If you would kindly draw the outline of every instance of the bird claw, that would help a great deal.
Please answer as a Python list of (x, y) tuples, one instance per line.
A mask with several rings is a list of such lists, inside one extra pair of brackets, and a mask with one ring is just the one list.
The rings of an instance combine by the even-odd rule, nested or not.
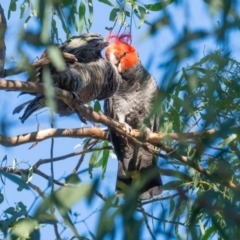
[(150, 128), (145, 127), (141, 129), (141, 130), (143, 134), (143, 139), (146, 141), (149, 139), (150, 135), (152, 132)]
[(78, 101), (79, 101), (79, 97), (77, 93), (75, 92), (71, 92), (71, 94), (72, 94), (74, 99)]
[[(87, 124), (87, 119), (86, 118), (81, 116), (81, 115), (78, 114), (79, 119), (85, 124)], [(93, 108), (90, 106), (86, 104), (83, 104), (84, 107), (88, 109), (91, 113), (93, 112)]]
[(124, 122), (121, 123), (123, 127), (123, 129), (124, 127), (127, 134), (131, 134), (132, 128), (131, 126)]
[(76, 112), (79, 118), (82, 123), (87, 124), (87, 119), (79, 114), (80, 113)]
[(92, 106), (85, 104), (83, 105), (92, 113), (94, 111), (92, 107)]

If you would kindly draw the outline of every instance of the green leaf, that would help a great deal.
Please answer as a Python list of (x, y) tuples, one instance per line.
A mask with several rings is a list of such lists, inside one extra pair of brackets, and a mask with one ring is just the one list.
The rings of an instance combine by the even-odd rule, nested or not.
[(76, 185), (81, 183), (81, 181), (77, 174), (72, 174), (68, 175), (65, 179), (66, 183), (71, 184), (75, 184)]
[(204, 235), (205, 234), (205, 230), (202, 222), (200, 218), (198, 221), (200, 230), (202, 235)]
[(30, 15), (25, 19), (24, 24), (24, 28), (26, 29), (27, 28), (27, 24), (30, 19), (31, 19), (32, 15)]
[(5, 161), (7, 161), (7, 155), (5, 155), (2, 160), (1, 163), (1, 167), (2, 165), (2, 163)]
[[(8, 163), (7, 162), (7, 155), (5, 155), (1, 162), (1, 167), (2, 167), (4, 162)], [(4, 186), (5, 184), (5, 183), (3, 179), (1, 174), (0, 173), (0, 178), (2, 183), (3, 183)]]
[(198, 62), (192, 65), (194, 66), (192, 67), (196, 66), (200, 66), (210, 60), (210, 55), (207, 55), (204, 57)]
[(12, 12), (16, 11), (17, 7), (16, 2), (19, 0), (11, 0), (8, 10), (8, 19), (9, 19), (11, 15), (11, 10)]
[(176, 107), (171, 107), (171, 115), (173, 120), (173, 124), (172, 126), (174, 131), (179, 132), (181, 130), (180, 125), (181, 127), (180, 117), (179, 113), (177, 109), (174, 108)]
[(175, 180), (171, 181), (165, 184), (164, 186), (164, 190), (174, 190), (178, 187), (182, 185), (184, 182), (181, 180)]
[(54, 30), (57, 26), (56, 22), (54, 18), (52, 18), (52, 22), (51, 25), (53, 29), (54, 27)]
[[(70, 14), (71, 18), (71, 19), (73, 23), (73, 25), (76, 31), (78, 31), (78, 22), (75, 16), (74, 12), (73, 12)], [(75, 9), (74, 8), (74, 10), (75, 10)]]
[(56, 109), (55, 94), (54, 90), (51, 76), (49, 68), (45, 67), (43, 69), (43, 79), (45, 84), (44, 87), (45, 94), (46, 104), (50, 109), (53, 113)]
[(88, 196), (88, 194), (90, 191), (92, 187), (92, 185), (88, 184), (81, 184), (80, 186), (68, 187), (61, 189), (54, 193), (58, 201), (59, 204), (60, 202), (60, 206), (58, 207), (63, 207), (67, 210), (70, 210), (72, 206), (76, 203), (82, 198)]
[(168, 219), (172, 219), (171, 218), (174, 212), (175, 208), (175, 202), (173, 198), (170, 198), (170, 204), (169, 211), (169, 215)]
[(210, 71), (209, 70), (199, 67), (193, 67), (195, 66), (191, 67), (191, 69), (202, 73), (205, 74), (206, 74)]
[(170, 0), (166, 1), (162, 1), (157, 3), (151, 4), (144, 4), (145, 8), (151, 11), (159, 11), (163, 9), (167, 6), (175, 1), (176, 0)]
[(4, 200), (4, 196), (0, 191), (0, 205)]
[(114, 6), (110, 1), (106, 0), (98, 0), (98, 1), (108, 5), (112, 7)]
[(117, 17), (118, 13), (120, 10), (118, 7), (115, 7), (115, 9), (114, 7), (110, 13), (109, 20), (111, 21), (115, 21)]
[(237, 134), (231, 134), (230, 136), (223, 141), (218, 145), (219, 148), (223, 147), (229, 144), (234, 140), (237, 139)]
[(92, 170), (95, 166), (100, 155), (101, 151), (94, 151), (92, 154), (92, 155), (89, 162), (89, 167), (88, 171), (89, 173), (89, 177), (92, 178)]
[[(27, 177), (25, 175), (21, 174), (21, 180), (26, 183), (27, 183)], [(24, 189), (22, 185), (21, 187), (20, 184), (17, 189), (18, 191), (22, 191)]]
[(101, 106), (99, 102), (100, 101), (96, 101), (94, 104), (94, 111), (97, 112), (101, 111)]
[(33, 176), (33, 167), (31, 166), (28, 170), (28, 177), (27, 182), (28, 184), (31, 180)]
[(71, 37), (71, 32), (68, 26), (65, 22), (65, 18), (60, 9), (58, 8), (60, 7), (56, 7), (56, 11), (59, 18), (61, 22), (62, 26), (63, 29), (66, 34), (66, 37), (69, 38)]
[(16, 210), (14, 207), (10, 207), (8, 208), (3, 212), (5, 213), (13, 215), (16, 214), (17, 211)]
[(33, 231), (36, 225), (37, 225), (37, 221), (32, 219), (31, 220), (25, 219), (20, 219), (16, 221), (15, 221), (11, 230), (14, 234), (20, 237), (25, 236), (23, 237), (28, 238)]
[(62, 0), (62, 4), (65, 6), (68, 6), (72, 4), (74, 2), (71, 0)]
[(9, 179), (10, 180), (18, 185), (24, 189), (30, 190), (28, 189), (30, 189), (28, 185), (23, 180), (16, 176), (9, 173), (3, 172), (5, 171), (0, 170), (0, 175), (2, 175)]
[(120, 25), (124, 25), (125, 23), (126, 16), (126, 12), (125, 11), (121, 11), (117, 18), (118, 18), (119, 23)]
[(20, 19), (22, 19), (26, 8), (25, 4), (22, 4), (20, 10)]
[(201, 240), (208, 240), (213, 239), (211, 237), (213, 233), (217, 231), (217, 228), (214, 226), (212, 226), (206, 230), (204, 235), (202, 236)]
[[(108, 149), (103, 151), (102, 162), (102, 178), (104, 178), (104, 177), (106, 170), (109, 157), (109, 151)], [(108, 146), (108, 142), (106, 140), (103, 144), (103, 146)]]
[(42, 224), (53, 224), (58, 222), (58, 221), (54, 215), (55, 214), (41, 213), (38, 217), (38, 221)]
[(20, 211), (24, 211), (23, 212), (25, 211), (27, 214), (27, 208), (22, 202), (18, 202), (17, 206), (22, 210)]
[(140, 21), (138, 27), (138, 28), (142, 28), (141, 27), (143, 24), (145, 20), (146, 16), (146, 9), (140, 6), (138, 8), (140, 15)]
[(81, 1), (80, 5), (79, 6), (79, 26), (78, 33), (81, 34), (83, 30), (85, 22), (84, 20), (85, 18), (86, 8), (83, 2)]
[(49, 46), (49, 49), (48, 47), (47, 52), (52, 64), (55, 66), (58, 71), (62, 71), (66, 69), (66, 64), (63, 58), (62, 53), (57, 46), (51, 45), (53, 46)]
[(93, 21), (93, 4), (92, 0), (88, 0), (88, 9), (89, 13), (88, 22), (86, 27), (88, 28), (86, 29), (90, 29)]

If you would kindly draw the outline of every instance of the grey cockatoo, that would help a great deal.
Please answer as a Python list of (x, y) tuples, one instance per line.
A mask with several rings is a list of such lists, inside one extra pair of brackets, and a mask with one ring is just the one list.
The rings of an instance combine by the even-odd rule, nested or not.
[[(106, 57), (111, 63), (117, 67), (119, 72), (122, 77), (122, 81), (114, 95), (105, 101), (105, 113), (112, 118), (124, 124), (127, 130), (142, 128), (147, 132), (152, 131), (158, 131), (158, 127), (159, 121), (157, 115), (149, 119), (149, 115), (152, 110), (154, 98), (155, 98), (158, 91), (157, 83), (153, 77), (143, 66), (138, 56), (136, 49), (126, 41), (130, 36), (126, 34), (121, 36), (111, 36), (114, 40), (106, 49)], [(118, 159), (117, 192), (120, 196), (126, 189), (134, 183), (142, 181), (142, 186), (139, 191), (139, 199), (147, 199), (157, 195), (161, 194), (163, 187), (161, 177), (158, 170), (156, 157), (151, 153), (140, 147), (129, 143), (126, 138), (109, 129), (113, 146)]]
[[(115, 67), (108, 61), (101, 56), (101, 51), (108, 45), (108, 41), (99, 34), (93, 33), (89, 33), (74, 37), (71, 38), (57, 47), (64, 53), (69, 53), (74, 55), (77, 61), (70, 61), (66, 60), (66, 68), (62, 71), (58, 71), (50, 62), (48, 65), (54, 86), (75, 93), (80, 101), (83, 104), (95, 99), (102, 100), (111, 96), (117, 90), (118, 86), (121, 81), (121, 77)], [(23, 122), (34, 112), (46, 106), (44, 96), (41, 94), (33, 94), (35, 98), (15, 108), (14, 113), (18, 113), (26, 106), (23, 116), (19, 119)], [(63, 116), (73, 114), (75, 112), (68, 107), (64, 101), (60, 100), (56, 100), (57, 106), (56, 112)], [(41, 67), (36, 69), (36, 76), (28, 79), (28, 81), (39, 82), (43, 82), (43, 67)], [(44, 51), (44, 57), (47, 55)]]

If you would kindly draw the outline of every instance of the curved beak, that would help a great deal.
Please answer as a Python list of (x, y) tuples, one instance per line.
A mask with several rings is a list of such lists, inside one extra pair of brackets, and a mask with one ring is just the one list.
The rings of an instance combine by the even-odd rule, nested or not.
[(104, 43), (106, 47), (110, 44), (107, 38), (104, 38)]

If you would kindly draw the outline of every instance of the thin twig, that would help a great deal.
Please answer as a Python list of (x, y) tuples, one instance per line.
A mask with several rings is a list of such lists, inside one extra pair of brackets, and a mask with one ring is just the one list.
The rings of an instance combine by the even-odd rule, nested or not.
[(172, 199), (179, 196), (179, 195), (183, 195), (182, 194), (187, 192), (188, 191), (190, 190), (188, 189), (183, 190), (182, 192), (178, 192), (175, 194), (164, 197), (156, 198), (150, 199), (152, 200), (142, 202), (141, 204), (142, 206), (148, 204), (158, 201), (162, 201)]
[[(33, 171), (35, 171), (33, 172), (39, 175), (47, 180), (49, 180), (49, 176), (38, 169), (34, 169)], [(52, 180), (53, 182), (58, 185), (62, 187), (64, 187), (69, 186), (65, 183), (62, 183), (57, 180), (53, 179)]]
[[(88, 148), (88, 149), (94, 148), (92, 147), (99, 141), (95, 139), (94, 139), (93, 143), (89, 143), (93, 140), (92, 139), (88, 139), (86, 143), (84, 144), (83, 148), (84, 150)], [(75, 168), (73, 169), (72, 174), (75, 174), (78, 170), (80, 167), (84, 159), (85, 155), (86, 154), (82, 154)], [(90, 144), (91, 146), (89, 148), (88, 147)]]
[[(181, 222), (172, 221), (163, 219), (162, 218), (158, 218), (146, 212), (145, 213), (147, 216), (152, 218), (156, 220), (168, 223), (181, 225), (186, 227), (186, 224), (185, 224)], [(141, 209), (137, 209), (135, 210), (142, 213), (142, 210)]]
[(107, 149), (111, 150), (112, 148), (112, 146), (105, 146), (97, 148), (83, 150), (76, 152), (75, 152), (65, 155), (58, 157), (46, 159), (42, 159), (35, 163), (33, 166), (34, 169), (38, 169), (40, 165), (45, 164), (52, 162), (54, 162), (66, 159), (66, 158), (73, 157), (78, 155), (87, 153), (95, 151), (99, 151)]
[(99, 191), (95, 190), (95, 194), (99, 197), (104, 201), (106, 202), (107, 200), (107, 198), (102, 195)]
[[(7, 167), (0, 167), (0, 171), (1, 170), (5, 172), (15, 174), (21, 176), (23, 173), (26, 176), (28, 176), (29, 172), (29, 169), (19, 169), (15, 168), (15, 169)], [(46, 179), (47, 180), (49, 180), (49, 176), (41, 171), (37, 169), (34, 169), (33, 167), (33, 172)], [(67, 184), (63, 183), (60, 182), (54, 179), (53, 178), (54, 183), (60, 186), (64, 187), (68, 186)]]
[(33, 189), (40, 195), (38, 196), (41, 196), (43, 200), (47, 198), (46, 197), (43, 191), (36, 185), (30, 182), (28, 182), (28, 185)]
[(143, 205), (140, 205), (141, 213), (142, 211), (144, 221), (149, 232), (153, 240), (156, 240), (156, 238), (153, 233), (150, 227), (147, 217), (147, 215), (143, 207), (141, 206)]
[[(53, 159), (53, 154), (54, 142), (54, 138), (51, 138), (51, 143), (50, 154), (50, 158)], [(51, 164), (51, 176), (53, 180), (54, 178), (54, 169), (53, 162), (49, 163)], [(51, 187), (51, 191), (53, 194), (54, 190), (54, 183), (52, 180)], [(53, 114), (52, 112), (52, 119), (51, 126), (53, 129), (54, 125), (54, 121), (53, 123), (54, 119)]]

